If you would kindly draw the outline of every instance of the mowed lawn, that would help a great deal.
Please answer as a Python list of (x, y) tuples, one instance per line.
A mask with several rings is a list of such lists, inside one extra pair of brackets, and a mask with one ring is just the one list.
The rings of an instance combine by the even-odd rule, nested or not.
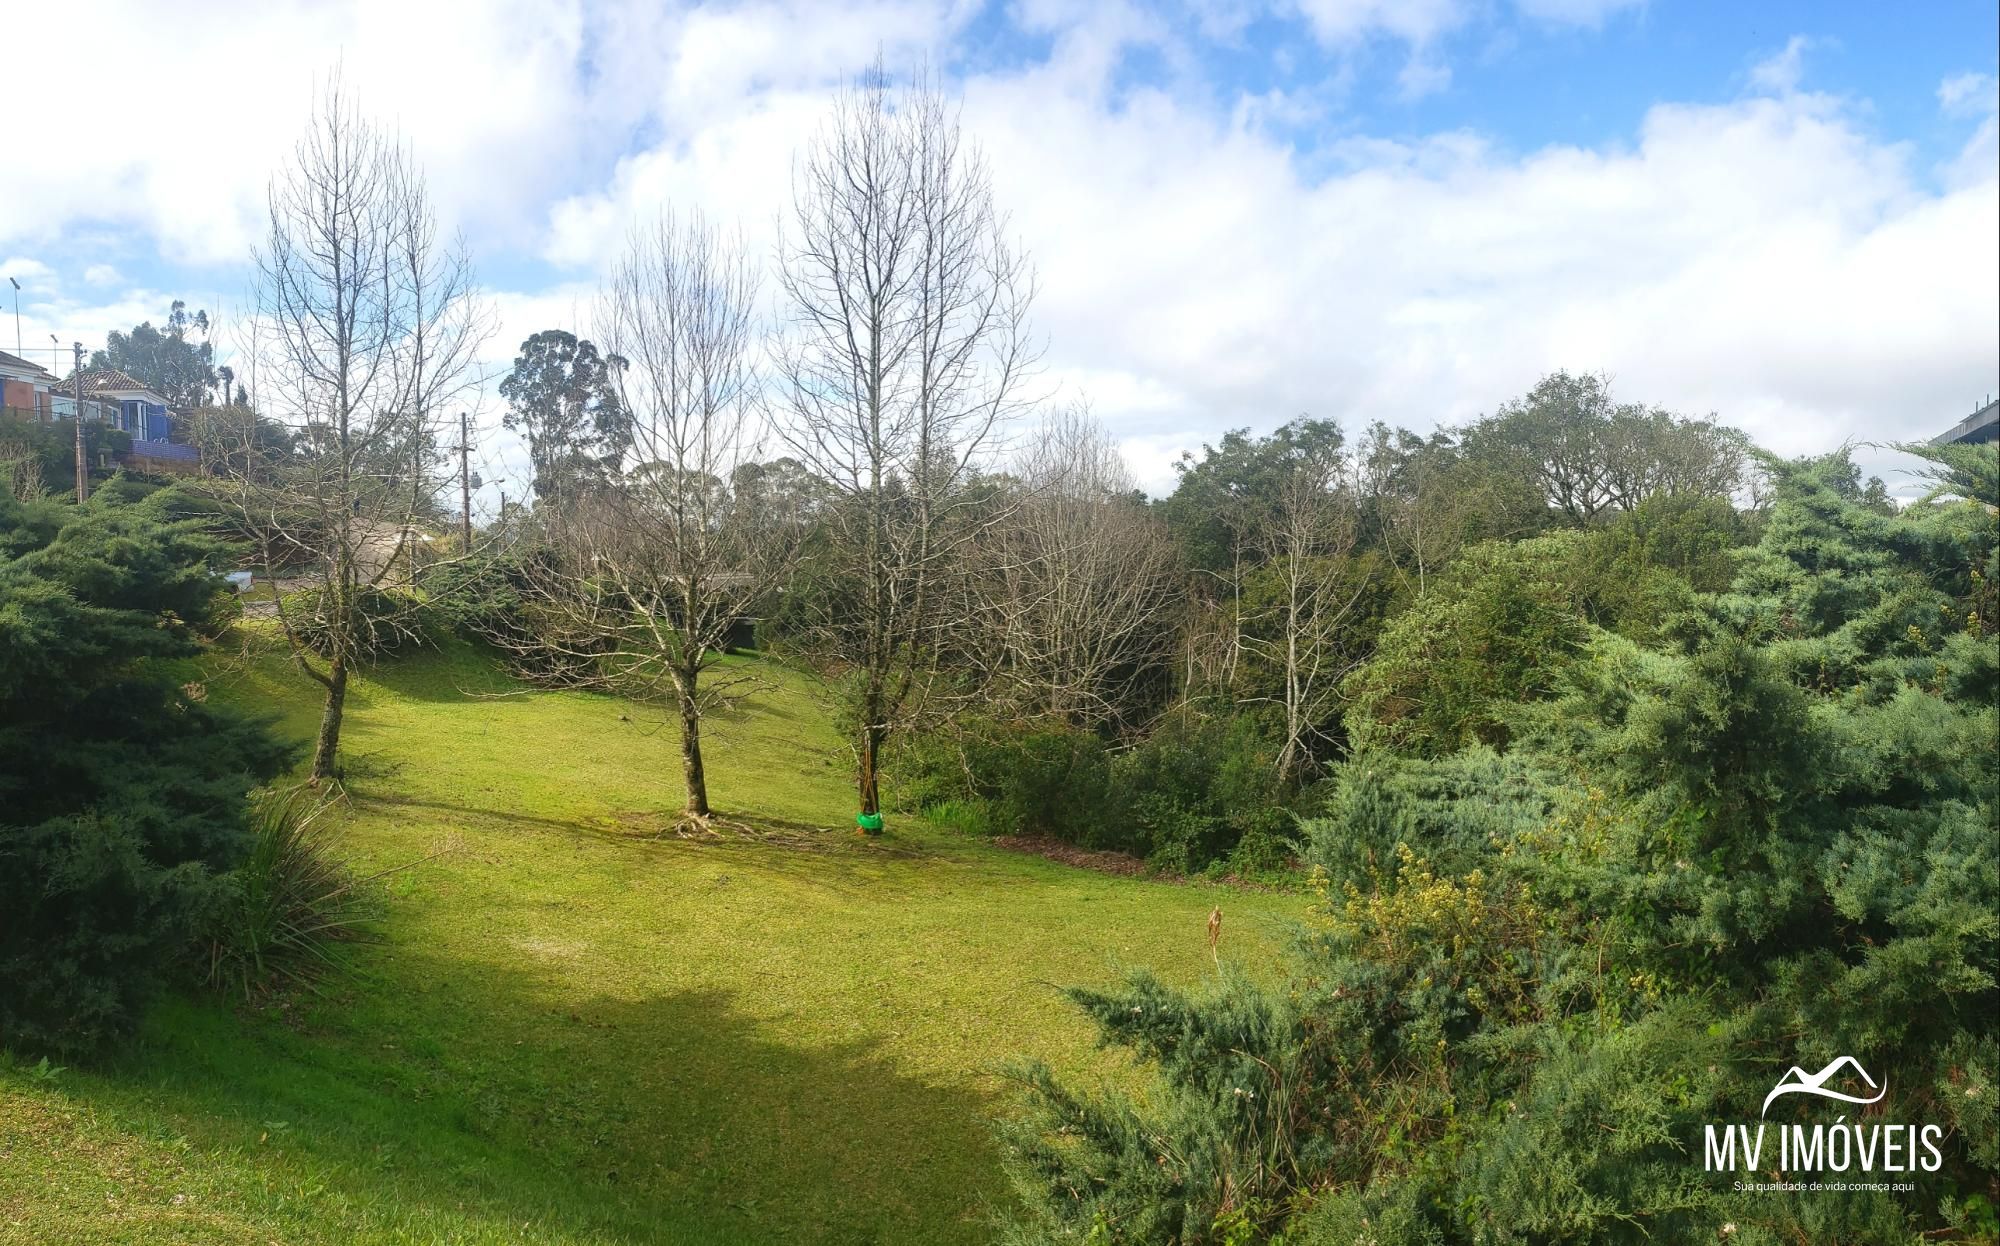
[[(337, 851), (375, 881), (377, 939), (325, 993), (258, 1009), (205, 998), (167, 1000), (131, 1049), (98, 1066), (56, 1070), (0, 1057), (0, 1241), (41, 1243), (970, 1242), (989, 1240), (1010, 1199), (990, 1125), (1011, 1104), (1004, 1063), (1034, 1055), (1081, 1076), (1132, 1081), (1056, 988), (1109, 981), (1136, 964), (1187, 982), (1214, 973), (1204, 930), (1211, 905), (1224, 910), (1223, 954), (1267, 973), (1306, 901), (1295, 895), (1115, 878), (1041, 861), (895, 817), (881, 840), (853, 837), (849, 761), (807, 681), (768, 667), (769, 687), (709, 729), (712, 800), (767, 834), (696, 842), (658, 835), (681, 800), (677, 740), (662, 708), (581, 694), (525, 691), (465, 650), (387, 665), (350, 693), (346, 741), (352, 806), (327, 824)], [(305, 740), (317, 717), (313, 687), (270, 655), (207, 671), (209, 695), (279, 716), (284, 733)]]

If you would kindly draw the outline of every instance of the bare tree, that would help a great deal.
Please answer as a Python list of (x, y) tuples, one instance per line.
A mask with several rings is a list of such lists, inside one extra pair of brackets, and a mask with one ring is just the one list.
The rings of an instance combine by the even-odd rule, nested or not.
[(1282, 739), (1276, 766), (1280, 779), (1300, 778), (1311, 761), (1320, 726), (1332, 718), (1339, 704), (1339, 681), (1366, 656), (1345, 638), (1368, 589), (1372, 573), (1355, 555), (1360, 526), (1355, 492), (1338, 449), (1330, 444), (1296, 459), (1280, 482), (1272, 515), (1255, 537), (1271, 590), (1253, 606), (1242, 635), (1244, 648), (1267, 662), (1280, 677), (1275, 700), (1282, 712)]
[(40, 501), (48, 492), (43, 478), (39, 453), (33, 444), (25, 441), (0, 441), (0, 492), (20, 502)]
[(269, 186), (269, 235), (257, 254), (257, 355), (253, 369), (265, 413), (289, 433), (282, 462), (254, 438), (254, 419), (238, 452), (220, 456), (219, 491), (255, 544), (266, 579), (307, 589), (298, 599), (278, 598), (277, 616), (296, 664), (326, 692), (310, 773), (315, 782), (335, 777), (344, 705), (352, 665), (366, 655), (370, 634), (403, 625), (396, 612), (369, 607), (373, 591), (406, 576), (420, 524), (441, 514), (438, 434), (453, 405), (475, 382), (473, 358), (487, 328), (463, 245), (441, 243), (420, 170), (405, 147), (361, 117), (336, 80), (330, 83), (291, 161)]
[(739, 471), (755, 461), (761, 427), (752, 401), (757, 385), (756, 276), (739, 242), (725, 240), (699, 215), (685, 223), (666, 215), (633, 235), (599, 302), (597, 333), (623, 365), (613, 370), (632, 443), (601, 487), (559, 496), (537, 510), (544, 546), (524, 562), (518, 586), (536, 623), (524, 651), (555, 679), (634, 691), (671, 690), (677, 707), (685, 797), (683, 827), (705, 830), (711, 816), (701, 738), (702, 718), (740, 687), (744, 678), (712, 674), (730, 638), (788, 572), (803, 526), (756, 512), (761, 496), (738, 487)]
[(1172, 660), (1181, 579), (1175, 550), (1158, 520), (1149, 514), (1118, 450), (1085, 408), (1071, 405), (1054, 413), (1036, 430), (1016, 469), (1025, 494), (991, 545), (990, 638), (980, 649), (995, 668), (996, 683), (1012, 690), (1022, 712), (1089, 726), (1132, 718), (1149, 671), (1159, 671)]
[(879, 758), (885, 739), (922, 706), (942, 639), (969, 624), (966, 596), (945, 590), (979, 531), (995, 517), (990, 495), (971, 486), (1007, 422), (1026, 406), (1024, 383), (1038, 355), (1025, 330), (1035, 282), (1025, 259), (1007, 243), (983, 158), (963, 139), (955, 110), (927, 77), (894, 92), (881, 67), (840, 97), (828, 122), (794, 170), (793, 207), (780, 249), (781, 287), (789, 309), (789, 329), (776, 350), (786, 409), (780, 430), (802, 464), (837, 494), (825, 516), (851, 608), (815, 628), (822, 657), (857, 683), (857, 785), (864, 828), (879, 826)]

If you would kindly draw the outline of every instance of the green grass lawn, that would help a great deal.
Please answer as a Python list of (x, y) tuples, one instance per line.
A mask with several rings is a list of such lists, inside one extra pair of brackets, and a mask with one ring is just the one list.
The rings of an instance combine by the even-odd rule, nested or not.
[[(681, 800), (677, 738), (660, 707), (570, 693), (527, 692), (460, 650), (385, 667), (350, 693), (346, 739), (352, 807), (329, 824), (338, 851), (363, 873), (405, 866), (380, 880), (379, 938), (325, 994), (254, 1009), (201, 998), (164, 1002), (133, 1047), (101, 1066), (50, 1071), (0, 1057), (0, 1241), (41, 1243), (972, 1242), (988, 1240), (1009, 1199), (990, 1125), (1010, 1105), (1003, 1063), (1030, 1054), (1077, 1074), (1129, 1078), (1057, 992), (1059, 984), (1107, 982), (1133, 964), (1185, 981), (1212, 973), (1204, 927), (1211, 905), (1224, 909), (1224, 952), (1266, 973), (1305, 902), (1298, 896), (1115, 878), (1023, 856), (897, 818), (878, 841), (852, 837), (851, 766), (806, 681), (772, 670), (770, 687), (708, 729), (711, 796), (718, 808), (775, 834), (698, 842), (658, 836)], [(317, 718), (315, 688), (267, 655), (208, 673), (209, 695), (279, 716), (284, 733), (305, 740)]]

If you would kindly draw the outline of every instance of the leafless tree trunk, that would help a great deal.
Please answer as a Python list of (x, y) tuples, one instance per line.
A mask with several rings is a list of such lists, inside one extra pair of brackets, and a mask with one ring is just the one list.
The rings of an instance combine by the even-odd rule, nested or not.
[(336, 81), (330, 84), (289, 166), (274, 178), (269, 193), (270, 234), (257, 256), (258, 362), (265, 412), (292, 432), (295, 452), (272, 464), (254, 443), (227, 458), (217, 489), (258, 547), (266, 581), (303, 580), (311, 590), (313, 617), (308, 621), (281, 595), (277, 615), (296, 664), (326, 692), (311, 768), (314, 782), (335, 777), (349, 675), (375, 628), (399, 626), (398, 616), (364, 616), (364, 595), (406, 573), (418, 526), (438, 512), (437, 433), (449, 407), (473, 382), (473, 356), (487, 329), (463, 246), (441, 244), (420, 173), (405, 148), (361, 118)]
[(1054, 413), (1034, 434), (1016, 469), (1024, 495), (993, 543), (986, 610), (990, 622), (982, 652), (994, 666), (997, 686), (1012, 689), (1020, 712), (1090, 726), (1109, 721), (1126, 722), (1137, 707), (1133, 695), (1149, 670), (1170, 662), (1178, 617), (1176, 598), (1180, 580), (1174, 549), (1157, 520), (1146, 512), (1120, 454), (1086, 410), (1072, 406)]
[(1256, 538), (1276, 589), (1244, 634), (1244, 647), (1274, 667), (1281, 677), (1277, 700), (1283, 716), (1283, 734), (1276, 768), (1281, 779), (1295, 780), (1305, 773), (1319, 728), (1337, 708), (1339, 682), (1362, 658), (1343, 643), (1343, 634), (1368, 588), (1368, 574), (1353, 558), (1360, 530), (1355, 494), (1338, 451), (1329, 450), (1300, 458), (1281, 483), (1274, 515)]
[(748, 619), (791, 567), (801, 528), (753, 512), (753, 502), (738, 486), (738, 470), (754, 462), (761, 426), (752, 402), (757, 385), (756, 276), (739, 243), (725, 240), (699, 216), (684, 224), (665, 216), (633, 236), (599, 301), (597, 335), (623, 364), (615, 375), (631, 421), (632, 447), (605, 488), (537, 511), (545, 546), (526, 562), (521, 591), (539, 623), (529, 644), (545, 673), (569, 683), (594, 683), (630, 690), (671, 689), (676, 704), (686, 796), (682, 824), (705, 829), (711, 815), (701, 737), (702, 719), (742, 682), (713, 674), (732, 629)]
[(20, 502), (38, 501), (47, 494), (40, 467), (40, 460), (34, 446), (28, 443), (0, 442), (0, 490)]
[(895, 93), (879, 65), (869, 78), (840, 97), (828, 122), (794, 172), (794, 204), (779, 255), (790, 326), (777, 351), (785, 398), (781, 432), (801, 462), (837, 493), (827, 516), (853, 599), (852, 624), (827, 620), (818, 635), (823, 657), (858, 683), (857, 778), (861, 813), (879, 814), (879, 754), (890, 733), (923, 702), (942, 637), (967, 624), (962, 596), (943, 591), (955, 564), (993, 514), (989, 500), (967, 486), (1008, 421), (1025, 406), (1024, 381), (1037, 356), (1025, 330), (1034, 279), (1024, 259), (1006, 242), (982, 157), (963, 140), (954, 109), (927, 78)]

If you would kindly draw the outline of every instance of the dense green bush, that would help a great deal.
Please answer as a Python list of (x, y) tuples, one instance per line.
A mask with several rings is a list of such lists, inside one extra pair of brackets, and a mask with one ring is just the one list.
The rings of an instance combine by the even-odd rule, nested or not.
[(1114, 804), (1111, 746), (1094, 734), (1055, 724), (1015, 724), (969, 719), (948, 732), (914, 734), (897, 743), (890, 758), (893, 794), (899, 807), (920, 812), (964, 829), (979, 829), (993, 833), (1049, 836), (1092, 848), (1130, 848), (1130, 834)]
[(948, 810), (953, 825), (975, 825), (990, 832), (1051, 836), (1089, 849), (1130, 852), (1169, 872), (1186, 873), (1220, 868), (1259, 873), (1282, 868), (1297, 852), (1296, 820), (1275, 778), (1275, 751), (1249, 715), (1218, 719), (1189, 713), (1169, 716), (1138, 744), (1121, 751), (1092, 733), (1056, 725), (962, 724), (955, 734), (905, 742), (894, 756), (896, 789), (906, 807), (937, 815)]
[(1476, 746), (1438, 760), (1379, 752), (1361, 755), (1340, 766), (1323, 786), (1319, 814), (1303, 823), (1302, 832), (1308, 843), (1305, 862), (1321, 870), (1333, 886), (1369, 886), (1377, 878), (1394, 878), (1400, 845), (1420, 845), (1433, 865), (1456, 874), (1476, 867), (1485, 854), (1546, 823), (1562, 790), (1562, 775), (1521, 752), (1499, 754), (1484, 746)]
[(168, 660), (192, 655), (226, 599), (209, 569), (220, 551), (190, 525), (164, 525), (109, 498), (81, 508), (51, 504), (24, 506), (0, 495), (0, 1041), (58, 1049), (88, 1048), (128, 1028), (162, 983), (248, 846), (246, 791), (281, 768), (286, 753), (260, 726), (205, 704), (198, 685), (183, 686)]
[(1212, 717), (1185, 713), (1169, 717), (1141, 743), (1117, 760), (1114, 806), (1129, 811), (1129, 848), (1166, 870), (1185, 873), (1225, 865), (1248, 872), (1278, 868), (1295, 853), (1295, 822), (1276, 779), (1276, 750), (1251, 716)]
[(1346, 680), (1344, 689), (1352, 703), (1345, 719), (1355, 747), (1393, 749), (1435, 756), (1480, 743), (1503, 747), (1510, 737), (1512, 708), (1550, 695), (1588, 636), (1579, 564), (1591, 551), (1591, 533), (1566, 531), (1512, 544), (1491, 542), (1469, 547), (1430, 588), (1384, 628), (1375, 656)]
[[(0, 414), (0, 458), (23, 457), (33, 463), (32, 475), (50, 497), (74, 493), (76, 424), (69, 420), (26, 420)], [(131, 435), (94, 420), (84, 422), (85, 461), (96, 475), (105, 457), (130, 451)]]
[(468, 642), (494, 644), (511, 654), (528, 650), (535, 631), (520, 589), (522, 574), (515, 550), (478, 551), (470, 556), (451, 559), (423, 571), (418, 583), (428, 601), (432, 618), (439, 627)]
[[(1311, 838), (1326, 887), (1284, 988), (1269, 991), (1228, 976), (1214, 989), (1177, 990), (1143, 976), (1114, 991), (1075, 993), (1109, 1042), (1128, 1048), (1158, 1074), (1143, 1103), (1078, 1093), (1038, 1066), (1022, 1070), (1026, 1113), (1008, 1125), (1009, 1167), (1024, 1198), (1021, 1240), (1348, 1243), (1905, 1242), (1995, 1239), (2000, 1187), (2000, 841), (2000, 656), (1982, 603), (2000, 564), (1993, 500), (1926, 503), (1889, 515), (1843, 488), (1847, 464), (1768, 464), (1780, 492), (1756, 546), (1736, 555), (1728, 591), (1702, 595), (1645, 641), (1585, 625), (1557, 672), (1541, 672), (1506, 717), (1508, 751), (1449, 750), (1450, 732), (1391, 735), (1402, 756), (1363, 755), (1338, 772)], [(1887, 1100), (1862, 1120), (1940, 1126), (1941, 1168), (1895, 1188), (1775, 1194), (1738, 1189), (1742, 1175), (1702, 1170), (1702, 1127), (1710, 1123), (1832, 1124), (1842, 1108), (1799, 1096), (1759, 1109), (1788, 1068), (1819, 1069), (1846, 1054), (1885, 1079)], [(1854, 1171), (1820, 1171), (1793, 1178), (1857, 1181)]]

